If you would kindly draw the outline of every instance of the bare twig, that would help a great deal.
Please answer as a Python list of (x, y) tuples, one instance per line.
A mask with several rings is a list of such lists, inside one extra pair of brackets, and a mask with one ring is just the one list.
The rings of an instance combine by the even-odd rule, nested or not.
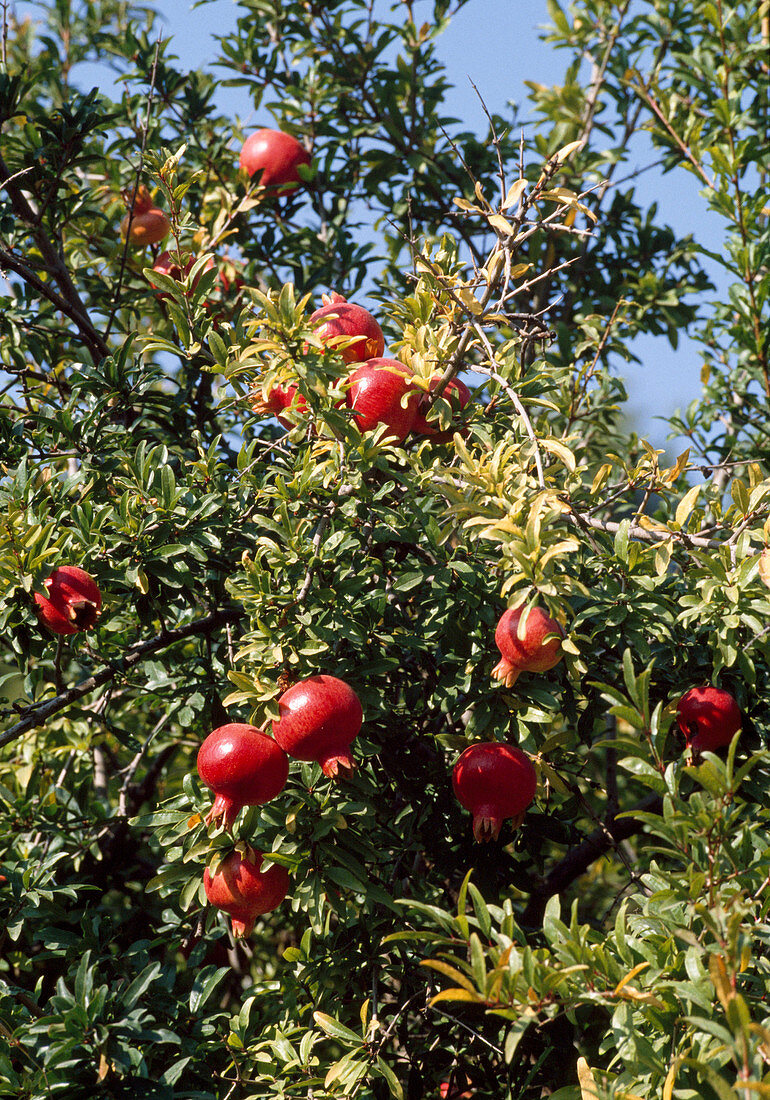
[(157, 67), (162, 31), (159, 30), (153, 61), (147, 101), (147, 111), (141, 134), (141, 141), (139, 161), (135, 174), (133, 195), (128, 213), (129, 217), (121, 258), (120, 267), (113, 297), (113, 302), (105, 329), (105, 338), (108, 338), (114, 321), (126, 266), (130, 237), (131, 225), (134, 215), (134, 207), (137, 193), (144, 165), (144, 160), (154, 95)]

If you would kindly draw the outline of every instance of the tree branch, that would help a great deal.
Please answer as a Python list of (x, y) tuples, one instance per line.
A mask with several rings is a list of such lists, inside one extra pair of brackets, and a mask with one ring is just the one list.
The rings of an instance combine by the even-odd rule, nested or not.
[(10, 743), (29, 730), (43, 725), (51, 716), (95, 689), (117, 678), (148, 655), (186, 638), (216, 630), (243, 617), (243, 611), (233, 609), (212, 613), (185, 626), (174, 630), (165, 631), (153, 638), (129, 647), (126, 655), (116, 662), (112, 662), (98, 672), (49, 700), (31, 705), (22, 719), (0, 736), (0, 748)]
[[(520, 921), (521, 926), (532, 928), (541, 926), (547, 901), (553, 896), (559, 894), (578, 878), (585, 873), (591, 864), (608, 851), (641, 830), (645, 823), (634, 817), (612, 817), (591, 833), (581, 844), (570, 850), (533, 891)], [(662, 796), (653, 793), (645, 797), (633, 808), (632, 813), (662, 813)]]

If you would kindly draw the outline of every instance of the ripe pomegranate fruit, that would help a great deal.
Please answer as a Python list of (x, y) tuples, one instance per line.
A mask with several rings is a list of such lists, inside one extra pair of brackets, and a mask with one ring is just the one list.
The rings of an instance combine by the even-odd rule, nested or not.
[(729, 745), (735, 733), (741, 728), (742, 722), (741, 712), (734, 697), (725, 690), (705, 685), (692, 688), (681, 697), (677, 705), (677, 718), (679, 727), (687, 743), (695, 752), (712, 751)]
[(334, 292), (321, 298), (325, 304), (311, 315), (310, 322), (316, 326), (317, 335), (324, 345), (333, 346), (336, 338), (359, 336), (357, 340), (340, 351), (341, 358), (348, 364), (382, 356), (384, 349), (384, 338), (381, 328), (373, 316), (364, 308), (349, 302), (342, 296)]
[(250, 400), (253, 408), (258, 414), (275, 416), (282, 425), (288, 428), (292, 428), (296, 425), (289, 419), (280, 414), (291, 406), (299, 413), (306, 413), (308, 409), (307, 403), (303, 395), (298, 392), (297, 386), (291, 384), (287, 386), (274, 386), (264, 399), (260, 390), (253, 391)]
[(350, 376), (345, 404), (355, 412), (354, 420), (361, 432), (370, 431), (383, 422), (389, 429), (384, 438), (392, 442), (402, 443), (413, 427), (421, 394), (413, 384), (411, 370), (397, 360), (386, 358), (371, 358), (356, 368)]
[(355, 764), (348, 747), (360, 730), (363, 716), (362, 707), (357, 695), (347, 683), (333, 676), (320, 674), (296, 683), (281, 695), (278, 701), (280, 715), (279, 720), (273, 722), (273, 734), (277, 743), (292, 757), (299, 760), (319, 763), (324, 774), (330, 778), (354, 769)]
[(231, 828), (241, 808), (247, 805), (261, 805), (271, 800), (284, 788), (288, 774), (288, 759), (282, 748), (270, 737), (250, 724), (230, 723), (216, 729), (206, 737), (198, 752), (197, 767), (200, 778), (215, 794), (214, 802), (205, 820), (208, 825), (220, 818), (225, 829)]
[(62, 635), (72, 635), (93, 626), (100, 612), (102, 601), (101, 593), (96, 583), (88, 573), (76, 566), (60, 566), (42, 583), (47, 591), (47, 597), (35, 592), (34, 598), (41, 621), (53, 632)]
[(472, 1100), (474, 1094), (470, 1091), (469, 1086), (470, 1082), (465, 1074), (461, 1074), (460, 1077), (441, 1082), (439, 1093), (442, 1100)]
[[(444, 431), (440, 430), (435, 414), (432, 419), (428, 419), (432, 406), (428, 407), (428, 394), (421, 398), (412, 431), (432, 437), (435, 442), (446, 442), (451, 439), (456, 428), (451, 428)], [(459, 379), (455, 378), (451, 380), (442, 392), (441, 397), (450, 403), (455, 414), (459, 417), (462, 412), (471, 402), (471, 394), (466, 384)], [(436, 389), (441, 379), (442, 375), (436, 375), (430, 380), (429, 388), (431, 392)]]
[[(153, 265), (152, 270), (169, 276), (179, 282), (184, 275), (188, 275), (198, 258), (193, 255), (185, 262), (183, 270), (179, 265), (177, 254), (165, 251), (158, 256)], [(211, 270), (215, 267), (214, 257), (209, 257), (203, 269), (197, 273), (193, 283), (193, 288), (197, 286), (203, 272)]]
[(554, 667), (562, 658), (561, 639), (566, 635), (559, 623), (540, 608), (535, 606), (528, 609), (523, 606), (506, 611), (499, 620), (495, 634), (495, 642), (503, 657), (492, 672), (493, 678), (500, 680), (509, 688), (513, 685), (521, 672), (544, 672)]
[(210, 903), (230, 915), (234, 937), (239, 938), (250, 936), (257, 917), (274, 909), (282, 902), (288, 893), (290, 881), (287, 869), (275, 863), (265, 872), (260, 871), (264, 854), (255, 849), (248, 848), (243, 856), (235, 850), (228, 855), (213, 874), (206, 868), (204, 872), (204, 889)]
[(515, 746), (499, 742), (486, 742), (470, 746), (459, 757), (454, 767), (452, 778), (454, 792), (461, 804), (473, 813), (473, 835), (477, 841), (489, 841), (498, 837), (504, 818), (514, 818), (516, 827), (520, 822), (526, 809), (534, 799), (537, 784), (535, 768), (528, 756)]
[[(139, 185), (135, 194), (131, 191), (123, 191), (123, 197), (130, 212), (121, 221), (121, 231), (123, 238), (127, 237), (130, 243), (142, 246), (161, 242), (171, 230), (171, 224), (167, 214), (154, 203), (145, 185)], [(130, 213), (133, 201), (133, 215)]]
[(252, 178), (256, 173), (261, 172), (259, 183), (262, 187), (270, 187), (286, 191), (295, 188), (303, 182), (297, 170), (299, 166), (310, 164), (311, 157), (302, 144), (292, 136), (282, 131), (263, 128), (251, 134), (246, 140), (241, 151), (239, 161), (240, 165)]

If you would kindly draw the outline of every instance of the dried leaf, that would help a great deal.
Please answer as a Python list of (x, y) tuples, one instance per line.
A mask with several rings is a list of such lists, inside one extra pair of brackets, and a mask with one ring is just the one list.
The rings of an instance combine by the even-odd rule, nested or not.
[(521, 178), (513, 183), (506, 194), (502, 207), (503, 210), (507, 210), (516, 203), (517, 203), (523, 193), (526, 189), (527, 183), (527, 179)]
[(759, 555), (759, 574), (760, 578), (767, 587), (770, 588), (770, 548), (765, 547)]

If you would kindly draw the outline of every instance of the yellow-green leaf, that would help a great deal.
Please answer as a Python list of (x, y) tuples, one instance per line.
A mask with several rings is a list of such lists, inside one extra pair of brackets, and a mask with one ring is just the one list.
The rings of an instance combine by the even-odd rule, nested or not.
[(419, 965), (433, 969), (441, 973), (455, 981), (467, 991), (471, 993), (476, 997), (477, 996), (473, 982), (457, 969), (449, 964), (440, 960), (431, 959), (423, 960)]
[(513, 183), (509, 189), (502, 205), (502, 209), (505, 210), (516, 204), (527, 187), (527, 181), (524, 177)]
[(646, 961), (638, 964), (622, 978), (615, 988), (614, 995), (619, 994), (626, 984), (642, 971), (651, 965), (650, 963)]
[(491, 226), (506, 235), (511, 236), (515, 234), (515, 229), (505, 217), (499, 214), (491, 214), (487, 220)]
[(443, 1001), (454, 1001), (470, 1003), (483, 1003), (483, 999), (479, 995), (460, 988), (456, 988), (443, 991), (434, 996), (429, 1002), (430, 1006)]
[(543, 448), (560, 459), (570, 472), (574, 472), (576, 468), (576, 461), (572, 452), (562, 443), (553, 439), (543, 439), (539, 441)]
[(584, 139), (580, 139), (569, 143), (560, 149), (551, 159), (556, 161), (559, 164), (563, 163), (571, 154), (573, 152), (584, 144)]
[(675, 520), (680, 526), (684, 524), (692, 509), (699, 494), (701, 489), (701, 485), (695, 485), (684, 496), (677, 507), (675, 515)]

